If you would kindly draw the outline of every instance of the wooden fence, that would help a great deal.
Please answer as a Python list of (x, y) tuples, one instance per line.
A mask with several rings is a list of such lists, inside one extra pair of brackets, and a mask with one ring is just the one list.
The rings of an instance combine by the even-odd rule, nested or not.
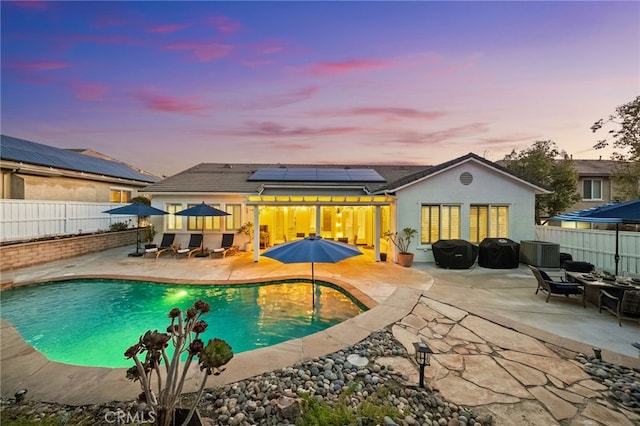
[[(590, 262), (595, 266), (597, 270), (615, 272), (616, 232), (611, 230), (574, 229), (551, 226), (536, 226), (536, 240), (560, 244), (560, 252), (568, 253), (572, 255), (573, 260)], [(618, 266), (619, 273), (627, 273), (640, 274), (640, 232), (620, 231), (618, 241), (618, 251), (620, 258)]]

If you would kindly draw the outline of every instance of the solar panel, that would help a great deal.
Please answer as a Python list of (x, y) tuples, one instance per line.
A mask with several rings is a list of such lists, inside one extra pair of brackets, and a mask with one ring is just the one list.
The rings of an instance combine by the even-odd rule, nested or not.
[(385, 179), (373, 169), (355, 169), (333, 168), (260, 168), (249, 177), (248, 181), (278, 181), (282, 182), (291, 181), (314, 182), (385, 182)]
[(72, 151), (48, 146), (33, 142), (2, 135), (1, 141), (2, 143), (0, 155), (2, 159), (37, 165), (109, 176), (149, 182), (158, 181), (152, 176), (143, 174), (136, 171), (125, 164), (96, 157), (89, 156)]
[(279, 181), (283, 179), (287, 171), (287, 168), (260, 168), (251, 175), (248, 180), (253, 181)]
[(350, 179), (356, 181), (379, 182), (385, 182), (385, 180), (376, 170), (372, 169), (346, 169), (345, 172), (352, 178)]

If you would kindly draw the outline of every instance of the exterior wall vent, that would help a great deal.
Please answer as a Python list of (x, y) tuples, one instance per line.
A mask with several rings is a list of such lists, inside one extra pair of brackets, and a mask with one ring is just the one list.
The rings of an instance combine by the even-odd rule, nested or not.
[(469, 185), (471, 184), (473, 180), (473, 176), (472, 174), (468, 172), (465, 172), (460, 175), (460, 182), (464, 185)]

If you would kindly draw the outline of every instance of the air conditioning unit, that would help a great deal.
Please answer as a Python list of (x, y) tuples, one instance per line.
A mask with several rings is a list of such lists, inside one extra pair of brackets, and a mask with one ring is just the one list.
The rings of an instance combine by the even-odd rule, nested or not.
[(528, 240), (524, 240), (520, 242), (520, 262), (537, 267), (556, 268), (560, 267), (560, 246), (559, 244), (542, 241)]

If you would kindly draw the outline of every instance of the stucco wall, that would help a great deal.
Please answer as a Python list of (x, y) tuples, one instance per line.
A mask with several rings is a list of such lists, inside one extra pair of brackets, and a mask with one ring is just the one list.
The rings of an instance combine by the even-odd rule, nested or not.
[[(242, 218), (240, 223), (253, 222), (253, 218), (252, 209), (248, 209), (246, 205), (246, 196), (234, 194), (197, 195), (185, 194), (176, 195), (154, 194), (150, 205), (156, 208), (167, 211), (167, 204), (180, 204), (184, 210), (190, 205), (199, 204), (204, 201), (207, 204), (219, 204), (221, 210), (224, 210), (226, 204), (242, 204), (241, 210)], [(176, 233), (176, 243), (186, 246), (188, 242), (190, 234), (197, 231), (187, 229), (188, 217), (184, 216), (175, 216), (175, 218), (181, 222), (182, 228), (177, 230), (171, 230), (167, 229), (168, 216), (150, 216), (150, 223), (153, 224), (157, 232), (154, 242), (159, 243), (162, 238), (162, 234), (167, 232)], [(226, 231), (224, 227), (224, 217), (221, 217), (222, 225), (222, 229), (218, 231), (205, 230), (203, 246), (211, 248), (220, 247), (223, 232), (236, 232), (234, 231)], [(242, 244), (247, 238), (243, 235), (236, 235), (235, 244)]]
[[(517, 242), (534, 239), (535, 235), (535, 195), (533, 189), (482, 164), (475, 162), (467, 162), (439, 174), (435, 175), (397, 192), (397, 228), (411, 227), (420, 230), (421, 204), (457, 204), (461, 206), (461, 239), (469, 240), (469, 213), (471, 204), (500, 204), (509, 206), (509, 238)], [(434, 262), (431, 245), (419, 245), (419, 236), (412, 244), (416, 262)], [(471, 173), (473, 180), (470, 185), (463, 185), (460, 181), (460, 175), (465, 172)]]
[(0, 247), (0, 271), (4, 272), (10, 270), (72, 257), (128, 245), (136, 245), (136, 229), (117, 232), (111, 232), (52, 240), (9, 245)]
[(138, 188), (130, 185), (90, 180), (77, 179), (60, 176), (40, 176), (11, 173), (3, 173), (3, 189), (2, 198), (53, 201), (110, 202), (110, 189), (122, 189), (131, 191), (133, 197), (138, 196)]

